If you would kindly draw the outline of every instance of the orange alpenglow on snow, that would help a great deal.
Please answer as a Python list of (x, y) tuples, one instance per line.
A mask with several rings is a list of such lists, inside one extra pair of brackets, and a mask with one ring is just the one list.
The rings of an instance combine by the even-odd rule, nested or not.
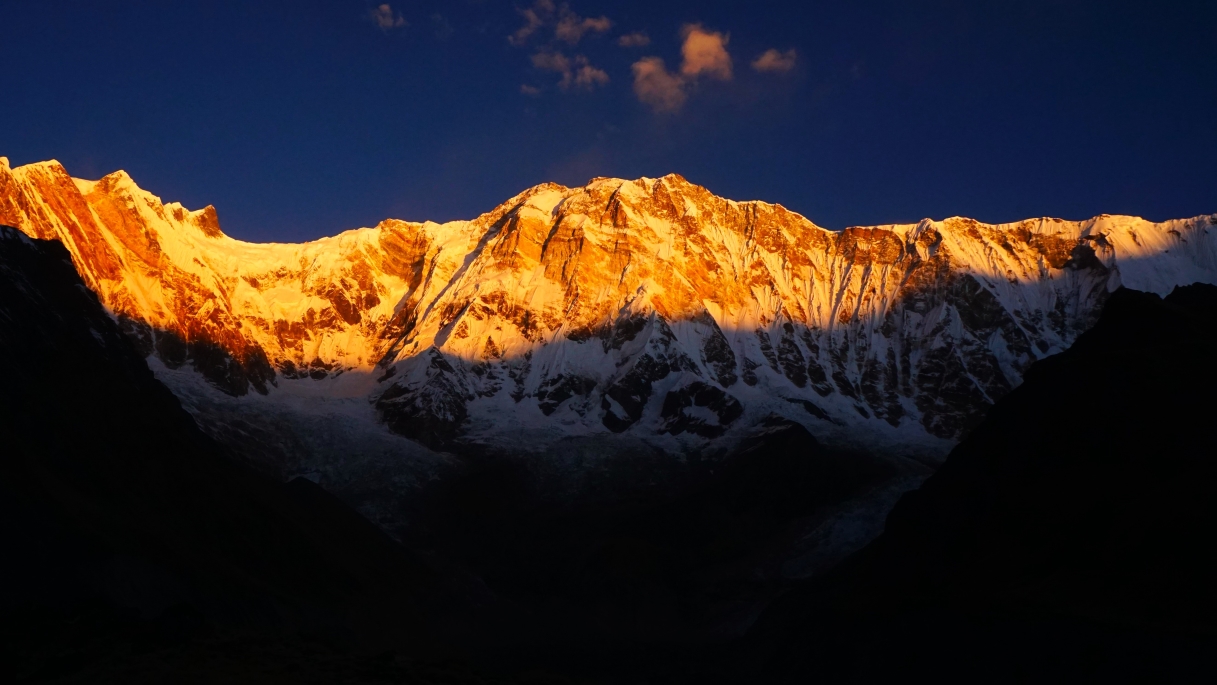
[(1214, 281), (1217, 268), (1216, 216), (1155, 223), (1136, 218), (1106, 215), (1079, 222), (1044, 218), (993, 226), (962, 218), (831, 232), (776, 204), (728, 201), (678, 176), (633, 180), (596, 178), (580, 189), (547, 184), (531, 188), (476, 219), (439, 224), (392, 220), (305, 244), (251, 244), (223, 235), (213, 207), (191, 211), (144, 192), (122, 171), (94, 182), (74, 179), (56, 161), (13, 168), (0, 164), (0, 221), (33, 237), (63, 241), (82, 277), (145, 349), (171, 369), (191, 364), (228, 395), (277, 393), (282, 385), (356, 376), (390, 427), (435, 443), (495, 422), (544, 423), (555, 435), (591, 431), (717, 437), (746, 417), (779, 411), (844, 429), (861, 421), (895, 435), (953, 440), (982, 409), (1017, 385), (1031, 362), (1064, 348), (1094, 321), (1107, 294), (1120, 285), (1162, 293), (1179, 284)]

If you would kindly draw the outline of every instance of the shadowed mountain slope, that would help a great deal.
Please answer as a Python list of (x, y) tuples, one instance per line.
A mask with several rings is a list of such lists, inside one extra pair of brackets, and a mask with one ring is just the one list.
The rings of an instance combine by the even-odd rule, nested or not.
[[(202, 639), (239, 635), (267, 635), (281, 641), (316, 641), (317, 649), (380, 649), (405, 643), (425, 652), (439, 630), (432, 619), (441, 612), (458, 621), (461, 606), (440, 577), (352, 510), (308, 481), (277, 484), (234, 464), (196, 425), (171, 393), (153, 377), (142, 357), (77, 276), (68, 252), (56, 242), (35, 241), (10, 228), (0, 227), (0, 355), (6, 362), (0, 397), (0, 540), (6, 560), (0, 567), (4, 670), (19, 679), (42, 680), (96, 667), (106, 672), (115, 659)], [(170, 671), (160, 675), (184, 683), (195, 675)]]
[(1077, 677), (1112, 682), (1210, 682), (1217, 670), (1210, 659), (1217, 646), (1217, 562), (1209, 547), (1217, 532), (1217, 437), (1212, 428), (1217, 406), (1217, 287), (1195, 285), (1176, 289), (1167, 297), (1121, 289), (1111, 296), (1097, 325), (1065, 352), (1033, 365), (1021, 386), (997, 404), (982, 424), (954, 449), (942, 468), (895, 506), (880, 537), (825, 578), (794, 591), (772, 605), (752, 634), (753, 656), (764, 655), (763, 682), (880, 682), (919, 674), (1001, 683)]

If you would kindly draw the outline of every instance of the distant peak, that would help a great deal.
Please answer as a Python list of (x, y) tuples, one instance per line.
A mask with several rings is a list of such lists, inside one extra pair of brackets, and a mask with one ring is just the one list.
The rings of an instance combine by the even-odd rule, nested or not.
[(213, 205), (208, 205), (203, 209), (192, 213), (191, 218), (193, 222), (207, 237), (216, 238), (223, 237), (224, 235), (220, 227), (217, 213)]
[(555, 182), (544, 182), (530, 187), (519, 193), (501, 205), (499, 206), (520, 204), (535, 196), (548, 192), (565, 193), (571, 192), (571, 188)]
[(138, 187), (133, 178), (124, 170), (117, 170), (101, 178), (97, 183), (106, 189), (120, 187)]
[(67, 176), (66, 170), (61, 163), (54, 159), (45, 161), (32, 163), (12, 169), (15, 173), (24, 174), (41, 171), (55, 175), (61, 174)]

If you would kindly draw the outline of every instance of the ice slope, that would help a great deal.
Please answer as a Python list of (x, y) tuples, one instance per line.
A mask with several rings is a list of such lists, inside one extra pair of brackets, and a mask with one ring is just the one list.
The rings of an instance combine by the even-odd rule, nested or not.
[(51, 161), (12, 169), (0, 163), (0, 224), (65, 242), (83, 278), (162, 368), (167, 383), (186, 393), (189, 376), (170, 371), (193, 368), (237, 405), (278, 403), (286, 409), (343, 398), (372, 405), (359, 417), (434, 447), (474, 441), (548, 452), (559, 441), (616, 435), (677, 451), (701, 448), (775, 413), (803, 422), (826, 439), (942, 451), (996, 400), (1018, 384), (1031, 362), (1064, 349), (1093, 322), (1108, 294), (1121, 285), (1164, 294), (1178, 284), (1217, 281), (1216, 216), (1153, 223), (1139, 218), (1103, 215), (1080, 223), (1046, 218), (993, 226), (963, 218), (829, 232), (777, 204), (727, 201), (675, 175), (657, 179), (594, 179), (580, 189), (547, 184), (526, 191), (474, 220), (442, 224), (395, 221), (299, 245), (243, 243), (221, 233), (214, 208), (190, 212), (143, 191), (122, 171), (96, 181), (73, 180), (60, 164)]

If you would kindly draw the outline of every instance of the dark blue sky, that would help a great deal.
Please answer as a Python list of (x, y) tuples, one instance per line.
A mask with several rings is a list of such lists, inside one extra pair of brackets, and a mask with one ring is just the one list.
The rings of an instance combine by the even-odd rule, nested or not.
[[(395, 217), (414, 220), (472, 218), (525, 188), (548, 179), (575, 186), (595, 176), (640, 177), (677, 172), (725, 197), (779, 202), (830, 228), (966, 215), (992, 222), (1047, 215), (1076, 219), (1103, 213), (1130, 213), (1156, 220), (1217, 212), (1217, 1), (1119, 3), (1084, 0), (889, 2), (682, 2), (570, 0), (568, 19), (608, 17), (613, 27), (591, 23), (575, 46), (555, 36), (560, 8), (525, 40), (508, 40), (525, 24), (528, 2), (395, 0), (384, 29), (371, 16), (377, 4), (360, 0), (225, 2), (57, 2), (0, 2), (0, 152), (17, 165), (56, 157), (76, 176), (96, 177), (122, 167), (160, 197), (195, 208), (214, 203), (226, 233), (243, 239), (297, 241)], [(728, 36), (733, 78), (681, 74), (682, 28), (691, 22)], [(667, 81), (686, 96), (680, 111), (658, 112), (638, 98), (632, 65), (651, 55), (665, 60)], [(769, 48), (797, 55), (790, 71), (758, 72), (749, 64)], [(561, 72), (534, 67), (533, 54), (570, 59), (571, 87), (560, 88)], [(579, 57), (605, 74), (577, 87)], [(650, 45), (621, 48), (620, 35), (645, 31)]]

